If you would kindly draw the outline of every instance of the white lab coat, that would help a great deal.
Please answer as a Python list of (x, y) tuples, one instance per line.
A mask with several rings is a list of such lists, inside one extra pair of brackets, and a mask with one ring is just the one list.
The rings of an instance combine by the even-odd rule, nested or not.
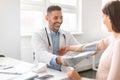
[[(43, 29), (42, 29), (37, 32), (34, 33), (32, 37), (32, 41), (33, 47), (35, 54), (35, 62), (37, 63), (42, 62), (48, 64), (50, 63), (50, 61), (54, 54), (53, 55), (53, 51), (52, 48), (53, 50), (52, 40), (50, 36), (50, 31), (48, 27), (47, 28), (46, 27), (49, 38), (51, 46), (49, 46), (47, 35), (44, 27)], [(60, 46), (59, 45), (60, 49), (62, 46), (69, 45), (75, 45), (80, 43), (68, 32), (60, 29), (60, 42), (59, 40), (60, 44), (59, 42)], [(65, 36), (66, 37), (63, 36), (64, 34)]]

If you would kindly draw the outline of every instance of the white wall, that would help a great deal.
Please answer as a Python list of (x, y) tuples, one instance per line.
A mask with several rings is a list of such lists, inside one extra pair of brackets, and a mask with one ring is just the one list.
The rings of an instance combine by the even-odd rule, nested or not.
[(31, 42), (31, 36), (24, 36), (22, 37), (21, 38), (21, 60), (28, 61), (29, 62), (33, 62), (33, 52)]
[(101, 12), (102, 0), (82, 0), (82, 21), (81, 19), (82, 23), (82, 29), (83, 33), (80, 35), (76, 36), (77, 39), (82, 43), (90, 42), (93, 41), (98, 40), (102, 38), (103, 38), (109, 34), (107, 34), (103, 33), (101, 26), (102, 21), (101, 18)]
[(20, 22), (19, 17), (20, 5), (19, 0), (0, 0), (0, 54), (4, 54), (4, 55), (19, 59), (20, 59), (20, 24), (19, 20)]

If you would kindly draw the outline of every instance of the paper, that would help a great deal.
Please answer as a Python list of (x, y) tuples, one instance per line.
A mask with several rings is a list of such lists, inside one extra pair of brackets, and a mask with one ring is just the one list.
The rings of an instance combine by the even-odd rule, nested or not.
[[(26, 75), (27, 74), (30, 72), (31, 72), (31, 70), (34, 65), (29, 63), (25, 62), (10, 58), (6, 57), (4, 58), (0, 58), (0, 80), (14, 80), (19, 78), (25, 75), (25, 77), (31, 77)], [(30, 76), (37, 75), (35, 73)], [(25, 79), (20, 79), (23, 80)]]
[(37, 73), (46, 72), (47, 70), (47, 64), (43, 63), (38, 63), (38, 65), (35, 65), (32, 69), (32, 71)]
[(87, 57), (90, 56), (96, 52), (97, 51), (86, 51), (88, 52), (76, 53), (72, 52), (67, 54), (63, 56), (64, 61), (68, 64), (68, 66), (74, 67), (74, 66)]

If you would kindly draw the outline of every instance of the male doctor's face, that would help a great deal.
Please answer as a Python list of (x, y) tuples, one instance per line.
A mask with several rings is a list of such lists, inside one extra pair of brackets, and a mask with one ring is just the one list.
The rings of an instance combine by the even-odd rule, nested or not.
[(55, 11), (53, 11), (49, 13), (48, 14), (46, 17), (46, 19), (48, 22), (49, 27), (52, 31), (57, 32), (59, 29), (62, 23), (63, 19), (62, 12), (57, 10)]

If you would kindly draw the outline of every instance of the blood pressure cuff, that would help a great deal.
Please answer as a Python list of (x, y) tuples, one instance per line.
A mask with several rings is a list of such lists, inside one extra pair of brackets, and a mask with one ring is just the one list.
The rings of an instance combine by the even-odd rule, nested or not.
[(84, 45), (82, 49), (83, 52), (88, 51), (97, 51), (98, 47), (97, 49), (98, 43), (98, 41), (90, 43)]

